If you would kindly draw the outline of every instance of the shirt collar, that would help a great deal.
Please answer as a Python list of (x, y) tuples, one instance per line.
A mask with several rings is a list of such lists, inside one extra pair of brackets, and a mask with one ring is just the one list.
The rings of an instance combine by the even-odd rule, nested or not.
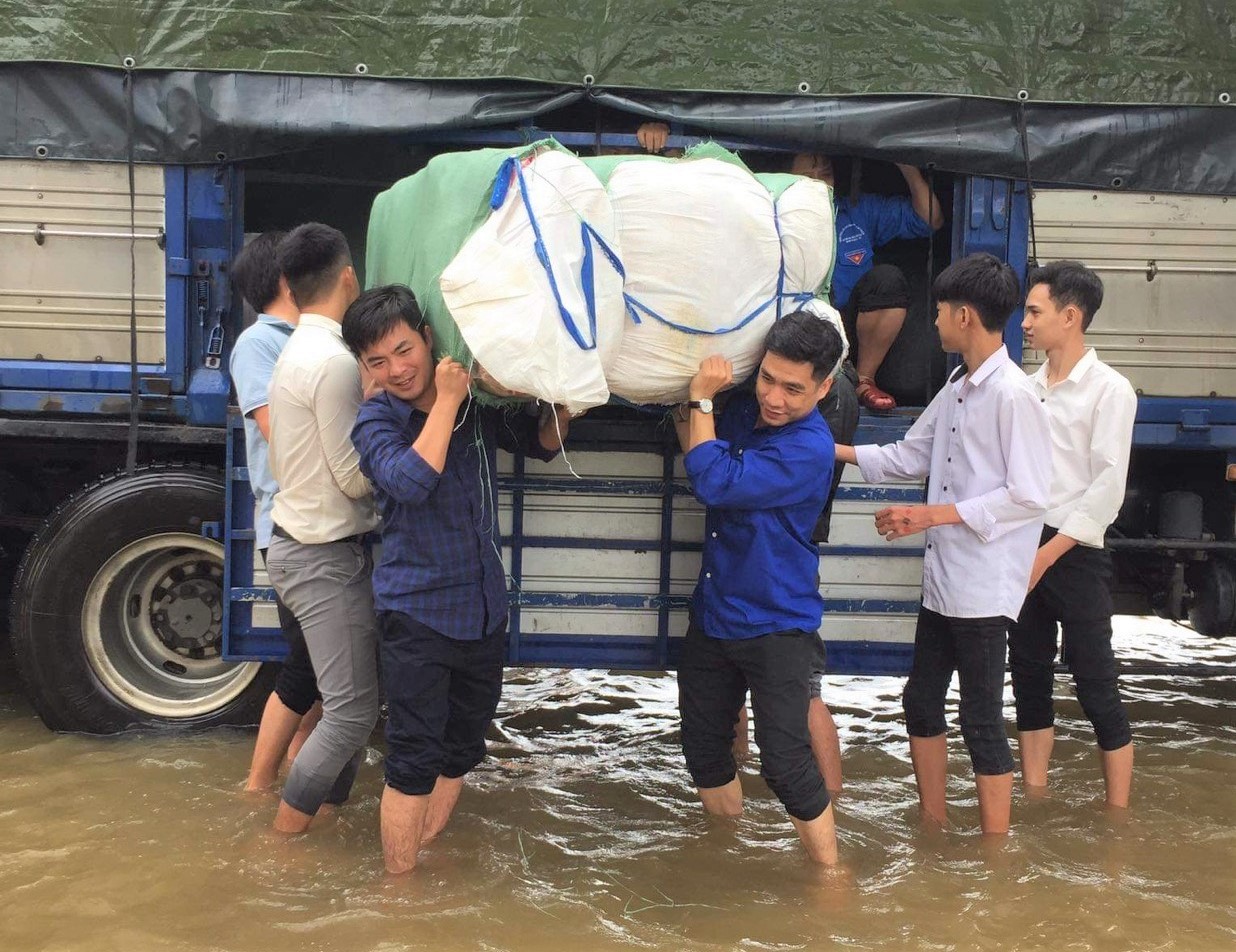
[(1002, 344), (1000, 348), (992, 354), (975, 370), (967, 377), (963, 375), (958, 377), (953, 384), (954, 390), (959, 390), (967, 383), (974, 387), (978, 387), (1001, 366), (1009, 360), (1007, 346)]
[(342, 330), (340, 322), (331, 319), (322, 315), (309, 312), (305, 312), (301, 314), (298, 326), (309, 326), (316, 327), (328, 330), (338, 338), (342, 340)]
[(258, 314), (256, 322), (291, 331), (296, 327), (281, 318), (263, 312)]
[[(1087, 348), (1068, 375), (1066, 381), (1078, 384), (1098, 361), (1097, 353), (1094, 348)], [(1032, 379), (1044, 390), (1049, 389), (1048, 381), (1049, 365), (1046, 361), (1034, 372)]]

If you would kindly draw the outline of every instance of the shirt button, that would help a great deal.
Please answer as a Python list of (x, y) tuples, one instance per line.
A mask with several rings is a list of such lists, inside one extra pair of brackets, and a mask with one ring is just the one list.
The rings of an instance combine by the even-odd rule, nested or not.
[(743, 453), (743, 449), (741, 448), (739, 448), (737, 452), (740, 457)]
[(942, 491), (947, 491), (948, 489), (947, 485), (944, 485)]
[(713, 538), (717, 538), (717, 534), (716, 530), (711, 532), (711, 537)]
[(956, 431), (956, 427), (953, 427), (951, 431), (951, 432), (955, 433)]
[(706, 572), (705, 574), (705, 578), (709, 579), (711, 578), (711, 574), (710, 572)]
[(932, 543), (927, 543), (926, 548), (929, 550), (933, 548)]
[(949, 462), (951, 462), (951, 457), (948, 457), (946, 461)]
[(960, 404), (963, 402), (962, 398), (958, 398), (957, 401), (958, 404)]

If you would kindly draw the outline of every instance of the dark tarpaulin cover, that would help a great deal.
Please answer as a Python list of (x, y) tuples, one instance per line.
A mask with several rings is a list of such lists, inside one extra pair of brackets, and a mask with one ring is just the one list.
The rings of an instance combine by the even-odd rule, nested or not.
[(922, 0), (637, 0), (600, 4), (569, 0), (432, 0), (416, 3), (387, 0), (110, 0), (0, 1), (0, 154), (29, 156), (42, 144), (53, 157), (120, 159), (126, 154), (125, 103), (120, 66), (126, 56), (135, 60), (136, 155), (142, 161), (193, 162), (240, 159), (375, 135), (512, 125), (586, 97), (623, 111), (680, 121), (703, 133), (750, 136), (877, 157), (916, 161), (955, 171), (1019, 177), (1026, 173), (1019, 123), (1023, 118), (1034, 178), (1054, 183), (1236, 194), (1236, 106), (1223, 103), (1236, 93), (1236, 6), (1227, 0)]

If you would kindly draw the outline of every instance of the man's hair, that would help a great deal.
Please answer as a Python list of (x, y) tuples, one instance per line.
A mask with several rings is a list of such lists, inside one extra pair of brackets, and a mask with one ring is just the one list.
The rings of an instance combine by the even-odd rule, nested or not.
[(1058, 260), (1032, 270), (1027, 279), (1027, 290), (1038, 284), (1046, 285), (1050, 297), (1058, 308), (1074, 305), (1081, 311), (1083, 331), (1088, 329), (1095, 314), (1101, 306), (1104, 295), (1103, 282), (1095, 272), (1077, 260)]
[(252, 239), (233, 260), (231, 267), (231, 278), (234, 288), (256, 312), (263, 313), (278, 296), (280, 291), (279, 284), (281, 274), (276, 258), (276, 250), (285, 233), (281, 231), (267, 231)]
[(318, 300), (332, 288), (344, 268), (352, 263), (345, 235), (333, 227), (313, 222), (298, 226), (284, 237), (277, 247), (277, 265), (284, 276), (298, 306), (302, 308)]
[(957, 305), (967, 305), (976, 311), (984, 328), (991, 332), (1002, 332), (1013, 310), (1020, 301), (1020, 288), (1016, 274), (1012, 267), (989, 253), (973, 254), (953, 263), (937, 276), (933, 284), (933, 293), (937, 301)]
[(381, 340), (402, 322), (423, 335), (424, 318), (412, 291), (404, 285), (390, 284), (363, 292), (348, 308), (342, 322), (342, 333), (345, 344), (358, 358), (366, 350)]
[(776, 321), (767, 333), (764, 343), (765, 350), (793, 362), (807, 362), (811, 364), (813, 379), (818, 382), (833, 374), (841, 358), (843, 346), (841, 336), (831, 323), (805, 311), (795, 311)]

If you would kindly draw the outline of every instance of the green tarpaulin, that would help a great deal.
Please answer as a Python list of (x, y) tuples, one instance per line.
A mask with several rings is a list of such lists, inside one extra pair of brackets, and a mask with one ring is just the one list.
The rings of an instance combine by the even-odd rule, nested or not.
[(629, 0), (607, 4), (568, 0), (431, 0), (427, 2), (311, 0), (277, 3), (261, 0), (45, 0), (34, 2), (0, 1), (0, 61), (55, 61), (115, 66), (131, 55), (139, 68), (353, 75), (363, 67), (372, 76), (441, 79), (519, 78), (555, 84), (583, 84), (588, 76), (599, 87), (793, 94), (804, 84), (816, 95), (925, 94), (1011, 98), (1024, 88), (1035, 101), (1090, 103), (1216, 104), (1224, 91), (1236, 96), (1236, 10), (1228, 0), (781, 0)]
[(1236, 5), (1230, 0), (1038, 0), (635, 0), (601, 3), (560, 0), (432, 0), (416, 3), (387, 0), (108, 0), (0, 0), (0, 156), (124, 160), (190, 164), (248, 160), (329, 146), (364, 149), (375, 137), (450, 141), (453, 132), (538, 125), (528, 136), (600, 127), (632, 131), (642, 118), (666, 119), (702, 135), (914, 163), (947, 171), (1091, 187), (1236, 195)]

